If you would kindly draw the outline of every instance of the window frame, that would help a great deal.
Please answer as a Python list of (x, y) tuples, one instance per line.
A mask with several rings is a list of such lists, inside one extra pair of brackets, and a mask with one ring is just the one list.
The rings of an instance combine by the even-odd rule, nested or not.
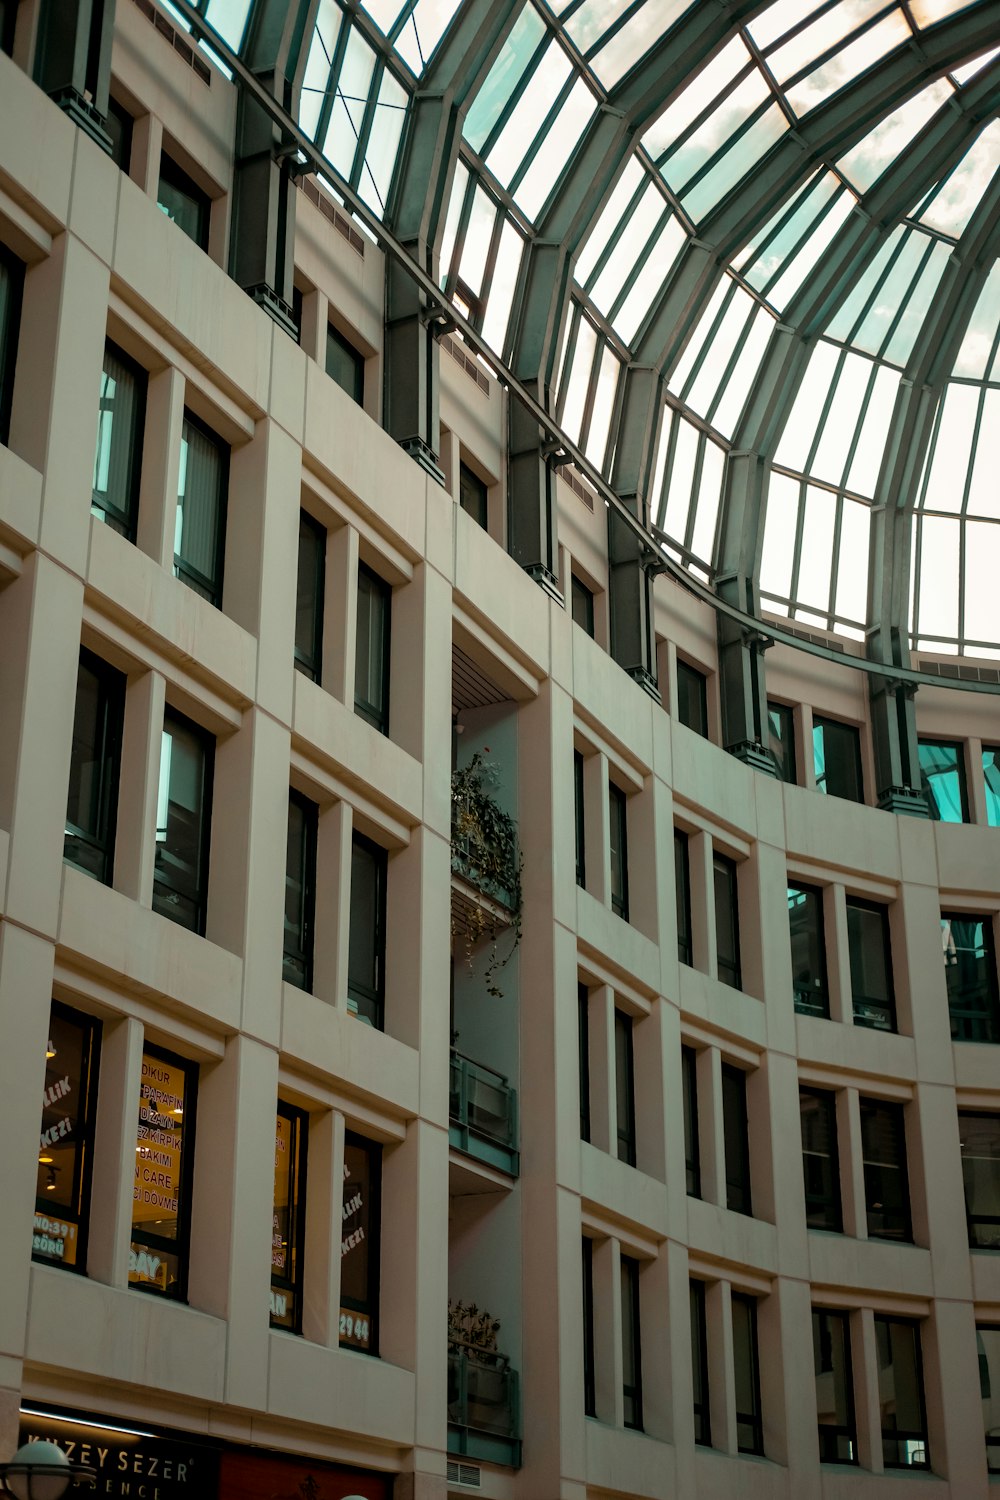
[[(327, 325), (327, 337), (324, 349), (324, 370), (327, 375), (355, 404), (364, 409), (365, 357), (337, 325), (328, 320)], [(330, 353), (332, 344), (347, 358), (353, 379), (349, 385), (331, 368)]]
[[(952, 1041), (991, 1045), (1000, 1043), (1000, 986), (998, 982), (994, 919), (992, 913), (961, 913), (941, 909), (942, 930), (947, 923), (948, 932), (942, 941), (948, 1009)], [(968, 966), (958, 955), (975, 951), (964, 945), (960, 950), (954, 940), (953, 926), (956, 922), (980, 927), (982, 932), (982, 958), (976, 958), (977, 965), (982, 964), (983, 974), (975, 983), (981, 995), (974, 1010), (970, 1005), (961, 1006), (957, 1003), (961, 996), (953, 993), (956, 987), (952, 982), (952, 970), (958, 978), (959, 971)], [(978, 1031), (980, 1035), (960, 1035), (961, 1030)], [(949, 940), (955, 958), (949, 963)]]
[[(320, 683), (322, 678), (326, 558), (328, 535), (327, 528), (306, 510), (299, 508), (298, 554), (296, 580), (296, 623), (293, 650), (293, 666), (313, 682)], [(310, 649), (308, 653), (300, 646), (299, 635), (300, 602), (302, 586), (303, 532), (310, 538), (310, 544), (316, 549), (313, 555), (313, 596)]]
[[(675, 898), (676, 904), (678, 961), (689, 967), (693, 965), (693, 943), (690, 882), (690, 860), (689, 837), (685, 831), (675, 827), (673, 831), (674, 845)], [(677, 873), (680, 866), (680, 879)]]
[(489, 494), (489, 486), (465, 461), (460, 459), (459, 466), (459, 507), (476, 525), (488, 532), (489, 510), (488, 500)]
[[(962, 740), (940, 739), (928, 739), (918, 735), (918, 760), (921, 782), (921, 791), (926, 801), (928, 817), (933, 821), (957, 824), (966, 824), (970, 822), (970, 810), (966, 756), (966, 742)], [(933, 791), (933, 782), (936, 777), (955, 774), (957, 781), (960, 818), (941, 817), (941, 805)], [(955, 752), (955, 763), (953, 767), (928, 770), (924, 762), (923, 752), (925, 750)]]
[[(316, 803), (294, 788), (289, 788), (289, 820), (292, 807), (297, 807), (302, 815), (301, 861), (302, 865), (302, 889), (299, 903), (301, 942), (296, 949), (289, 948), (287, 922), (283, 924), (282, 980), (309, 993), (313, 987), (316, 883), (319, 809)], [(287, 907), (290, 875), (286, 850), (285, 887), (285, 914)], [(301, 980), (290, 971), (290, 966), (297, 961), (301, 966)]]
[[(610, 902), (612, 911), (625, 922), (629, 921), (628, 821), (627, 806), (627, 795), (617, 784), (609, 779), (609, 839), (610, 861)], [(619, 877), (616, 883), (616, 867)]]
[[(78, 662), (78, 693), (80, 669), (85, 669), (93, 674), (98, 684), (98, 713), (101, 723), (99, 734), (101, 743), (99, 761), (101, 767), (97, 817), (99, 832), (92, 832), (69, 819), (69, 797), (73, 776), (73, 759), (77, 741), (75, 712), (71, 749), (70, 780), (67, 787), (67, 810), (64, 822), (63, 861), (107, 886), (113, 884), (124, 721), (127, 680), (126, 675), (86, 647), (81, 645)], [(67, 853), (67, 844), (70, 839), (98, 853), (101, 872), (91, 869)]]
[(589, 1016), (590, 992), (584, 981), (578, 981), (577, 989), (578, 1007), (578, 1047), (579, 1069), (580, 1111), (580, 1137), (582, 1141), (591, 1142), (590, 1075)]
[[(847, 927), (852, 1003), (853, 1025), (894, 1033), (897, 1029), (889, 908), (884, 904), (847, 894), (846, 899)], [(852, 941), (851, 912), (875, 914), (880, 918), (886, 996), (885, 1000), (863, 994), (859, 996), (856, 980), (854, 958), (855, 948)], [(880, 1008), (886, 1016), (886, 1024), (881, 1024), (875, 1019), (859, 1013), (859, 1006), (864, 1010), (873, 1011)]]
[[(766, 702), (769, 741), (768, 750), (779, 780), (785, 784), (797, 785), (797, 764), (794, 707), (769, 698)], [(782, 727), (779, 731), (775, 727), (775, 719)], [(780, 748), (780, 753), (775, 748), (775, 742)]]
[(689, 1044), (681, 1043), (682, 1092), (684, 1123), (686, 1181), (687, 1197), (702, 1198), (700, 1142), (698, 1127), (698, 1094), (697, 1073), (698, 1057), (697, 1050)]
[(573, 749), (574, 779), (575, 848), (576, 864), (576, 883), (579, 888), (586, 889), (586, 847), (584, 757), (580, 751)]
[(986, 825), (990, 827), (1000, 827), (1000, 744), (990, 744), (982, 743), (980, 759), (984, 787), (986, 818)]
[[(786, 875), (786, 900), (788, 893), (804, 896), (813, 902), (816, 919), (815, 946), (821, 961), (821, 974), (822, 986), (808, 989), (796, 982), (792, 925), (792, 907), (789, 900), (789, 934), (793, 960), (792, 992), (793, 1008), (797, 1013), (824, 1019), (830, 1019), (830, 992), (826, 948), (823, 888), (801, 882)], [(817, 995), (817, 1004), (803, 1004), (802, 995)]]
[[(382, 1185), (383, 1165), (383, 1147), (380, 1143), (349, 1129), (345, 1131), (345, 1148), (349, 1145), (364, 1150), (368, 1157), (369, 1193), (368, 1233), (368, 1281), (369, 1291), (368, 1306), (362, 1305), (361, 1301), (345, 1295), (341, 1287), (339, 1317), (343, 1319), (343, 1309), (364, 1314), (369, 1318), (369, 1343), (366, 1350), (345, 1342), (343, 1333), (338, 1334), (338, 1348), (369, 1357), (378, 1357), (380, 1336)], [(374, 1282), (374, 1294), (370, 1290)]]
[(4, 272), (9, 290), (5, 306), (0, 302), (0, 445), (9, 446), (10, 424), (23, 305), (23, 293), (25, 274), (25, 264), (0, 242), (0, 285), (4, 285)]
[[(747, 1093), (747, 1072), (734, 1064), (724, 1061), (721, 1065), (721, 1075), (726, 1193), (725, 1207), (730, 1211), (753, 1217), (752, 1176), (749, 1143), (749, 1115)], [(733, 1097), (732, 1086), (739, 1080), (738, 1093), (739, 1119), (734, 1121), (731, 1115)], [(739, 1127), (734, 1138), (734, 1125)]]
[[(919, 1320), (876, 1312), (874, 1316), (876, 1351), (876, 1367), (879, 1375), (884, 1367), (879, 1361), (879, 1325), (898, 1325), (912, 1329), (916, 1359), (915, 1382), (923, 1429), (886, 1429), (882, 1424), (880, 1411), (880, 1433), (882, 1444), (884, 1468), (892, 1470), (930, 1470), (926, 1404), (923, 1374), (922, 1344)], [(899, 1442), (917, 1442), (923, 1445), (924, 1455), (923, 1461), (912, 1463), (893, 1461), (885, 1456), (888, 1443), (896, 1445), (897, 1455)]]
[[(853, 1365), (849, 1313), (844, 1310), (812, 1306), (812, 1329), (814, 1356), (814, 1371), (817, 1382), (828, 1371), (821, 1365), (823, 1330), (820, 1320), (834, 1321), (841, 1326), (844, 1363), (843, 1381), (847, 1418), (847, 1424), (817, 1422), (820, 1463), (859, 1466), (856, 1412), (853, 1383)], [(844, 1457), (833, 1446), (841, 1440), (845, 1440), (850, 1446), (852, 1456)], [(830, 1368), (836, 1386), (836, 1365), (832, 1357)], [(820, 1342), (817, 1348), (817, 1334)]]
[[(710, 739), (708, 704), (708, 676), (678, 654), (676, 661), (676, 675), (678, 714), (678, 721), (705, 739)], [(694, 718), (698, 721), (693, 723), (689, 713), (693, 701), (697, 710)], [(682, 696), (682, 682), (686, 688)]]
[(273, 1243), (270, 1291), (289, 1292), (292, 1300), (292, 1310), (288, 1322), (281, 1321), (271, 1307), (268, 1325), (301, 1337), (303, 1326), (303, 1306), (306, 1203), (308, 1178), (308, 1139), (309, 1117), (307, 1111), (278, 1098), (276, 1102), (276, 1117), (286, 1118), (291, 1124), (295, 1144), (294, 1161), (290, 1165), (288, 1175), (290, 1194), (288, 1256), (295, 1269), (289, 1278), (275, 1273), (273, 1262)]
[[(122, 365), (134, 382), (135, 397), (133, 419), (129, 436), (130, 450), (127, 466), (127, 505), (124, 509), (113, 501), (108, 503), (98, 498), (100, 492), (91, 484), (91, 513), (132, 544), (136, 541), (141, 482), (148, 388), (148, 371), (114, 341), (106, 336), (101, 371), (101, 395), (99, 399), (98, 444), (100, 440), (100, 418), (103, 414), (104, 381), (108, 376), (105, 362), (109, 354)], [(115, 430), (113, 409), (111, 430), (113, 442)], [(95, 444), (95, 467), (97, 456), (97, 449)]]
[[(160, 154), (157, 183), (157, 206), (167, 219), (174, 223), (188, 239), (204, 252), (208, 252), (209, 246), (212, 199), (168, 151), (164, 146)], [(191, 201), (196, 217), (194, 234), (164, 209), (160, 201), (161, 187), (163, 183)]]
[[(760, 1456), (764, 1455), (759, 1358), (758, 1323), (758, 1299), (754, 1295), (733, 1291), (731, 1295), (732, 1307), (743, 1306), (747, 1309), (750, 1365), (750, 1385), (755, 1407), (749, 1412), (741, 1412), (736, 1404), (734, 1411), (738, 1452)], [(733, 1337), (734, 1393), (739, 1385), (736, 1365), (737, 1345), (734, 1318)], [(740, 1440), (740, 1427), (750, 1427), (752, 1442), (748, 1445)]]
[[(358, 561), (358, 593), (357, 626), (355, 649), (355, 673), (354, 712), (379, 732), (388, 738), (390, 718), (390, 689), (392, 586), (364, 561)], [(361, 577), (367, 580), (371, 596), (379, 600), (382, 613), (382, 661), (378, 664), (379, 684), (383, 703), (381, 707), (358, 695), (357, 653), (361, 638)], [(369, 661), (371, 656), (370, 630), (368, 636)]]
[[(636, 1258), (620, 1253), (620, 1290), (622, 1310), (622, 1368), (623, 1426), (628, 1430), (643, 1431), (643, 1396), (641, 1334), (640, 1263)], [(634, 1378), (629, 1382), (626, 1364), (626, 1317), (631, 1337), (631, 1345), (634, 1352), (632, 1373)]]
[(585, 1416), (597, 1418), (596, 1396), (596, 1367), (593, 1276), (593, 1240), (586, 1235), (581, 1238), (582, 1258), (584, 1410)]
[[(814, 777), (816, 790), (825, 795), (832, 796), (862, 804), (866, 802), (860, 725), (844, 720), (813, 714), (813, 755)], [(845, 742), (849, 741), (853, 750), (850, 768), (844, 763), (839, 763), (833, 778), (841, 789), (830, 785), (831, 777), (830, 759), (827, 753), (826, 734), (831, 730), (844, 737)], [(816, 741), (817, 731), (823, 736), (823, 771), (821, 776), (816, 770)], [(847, 788), (849, 783), (848, 768), (853, 775), (856, 785), (856, 794)]]
[[(169, 702), (165, 704), (163, 721), (164, 729), (169, 719), (191, 732), (196, 741), (200, 743), (204, 757), (203, 776), (203, 794), (198, 841), (196, 921), (194, 925), (190, 925), (158, 907), (156, 901), (158, 883), (184, 897), (184, 893), (158, 873), (154, 854), (153, 910), (165, 918), (202, 937), (206, 933), (211, 850), (216, 742), (215, 735), (176, 709)], [(162, 751), (163, 741), (161, 736), (160, 749), (160, 777), (162, 780)]]
[[(355, 829), (352, 833), (352, 871), (350, 900), (353, 901), (354, 884), (353, 871), (353, 852), (356, 846), (374, 856), (377, 882), (376, 897), (376, 929), (374, 937), (377, 977), (374, 993), (367, 993), (367, 986), (361, 986), (351, 974), (350, 938), (348, 941), (348, 964), (347, 987), (348, 1011), (360, 1019), (366, 1019), (360, 1008), (359, 1000), (370, 1006), (373, 1013), (367, 1018), (375, 1030), (384, 1030), (385, 998), (386, 930), (388, 850)], [(351, 1001), (355, 1008), (351, 1012)]]
[[(209, 441), (219, 455), (220, 464), (215, 523), (215, 552), (217, 564), (216, 577), (209, 577), (177, 551), (176, 525), (173, 555), (173, 574), (197, 595), (218, 609), (222, 609), (224, 593), (226, 536), (227, 532), (231, 450), (230, 446), (188, 407), (184, 408), (182, 430), (182, 444), (186, 439), (186, 429), (191, 427)], [(181, 510), (181, 532), (180, 541), (183, 548), (185, 526), (184, 509), (178, 492), (178, 506)], [(188, 476), (185, 468), (185, 484)]]
[(616, 1006), (614, 1010), (614, 1048), (617, 1158), (629, 1166), (636, 1167), (636, 1127), (634, 1049), (634, 1018)]
[[(803, 1179), (806, 1225), (807, 1229), (842, 1234), (844, 1226), (840, 1172), (836, 1093), (832, 1090), (811, 1086), (799, 1085), (800, 1123), (802, 1138)], [(807, 1151), (803, 1099), (817, 1100), (827, 1115), (826, 1123), (832, 1149), (825, 1158), (819, 1151)], [(826, 1162), (831, 1184), (829, 1193), (810, 1191), (810, 1174), (807, 1168), (807, 1158), (814, 1157)], [(821, 1215), (823, 1222), (810, 1222)]]
[(571, 570), (570, 579), (571, 600), (571, 618), (591, 639), (595, 639), (595, 593), (578, 576), (575, 571)]
[[(70, 1212), (61, 1207), (58, 1216), (52, 1213), (43, 1197), (36, 1192), (34, 1214), (75, 1224), (77, 1241), (76, 1257), (73, 1263), (34, 1250), (34, 1238), (37, 1231), (33, 1224), (32, 1261), (80, 1275), (86, 1275), (93, 1174), (93, 1151), (98, 1097), (103, 1026), (101, 1020), (53, 998), (50, 1002), (50, 1022), (53, 1014), (69, 1025), (78, 1026), (84, 1035), (86, 1081), (81, 1090), (83, 1128), (78, 1123), (73, 1166), (74, 1180), (72, 1193), (74, 1208)], [(44, 1089), (40, 1122), (44, 1121)]]
[[(717, 975), (719, 981), (737, 990), (742, 990), (740, 938), (738, 865), (734, 859), (718, 851), (713, 851), (713, 885), (715, 897), (715, 916)], [(730, 918), (734, 951), (731, 957), (722, 955), (720, 941), (719, 904), (720, 876)]]
[[(984, 1333), (996, 1334), (997, 1351), (996, 1364), (996, 1374), (998, 1382), (998, 1395), (1000, 1395), (1000, 1324), (976, 1323), (977, 1344), (981, 1349), (979, 1356), (980, 1391), (981, 1401), (993, 1400), (989, 1355), (979, 1336)], [(989, 1477), (1000, 1476), (1000, 1427), (992, 1429), (986, 1427), (984, 1422), (984, 1434), (987, 1468)]]
[[(861, 1144), (867, 1233), (869, 1238), (899, 1243), (913, 1243), (912, 1216), (908, 1172), (905, 1107), (902, 1103), (863, 1095), (859, 1099)], [(872, 1201), (875, 1194), (875, 1169), (882, 1173), (891, 1169), (899, 1172), (898, 1183), (905, 1208), (898, 1212), (898, 1227), (873, 1228), (873, 1214), (880, 1211), (884, 1219), (892, 1211)], [(874, 1143), (868, 1133), (875, 1111), (880, 1111), (893, 1122), (894, 1149), (898, 1152), (898, 1163), (878, 1160), (872, 1154)]]
[[(198, 1063), (143, 1039), (142, 1054), (181, 1070), (184, 1075), (184, 1114), (180, 1155), (180, 1190), (178, 1196), (178, 1235), (172, 1240), (142, 1230), (137, 1238), (134, 1219), (130, 1226), (130, 1246), (136, 1244), (176, 1256), (178, 1264), (177, 1291), (161, 1290), (151, 1284), (129, 1283), (129, 1290), (172, 1301), (187, 1303), (190, 1251), (198, 1087), (200, 1070)], [(140, 1093), (137, 1102), (137, 1126), (141, 1119), (139, 1112), (142, 1097), (140, 1076)]]
[[(960, 1151), (969, 1245), (972, 1250), (1000, 1251), (1000, 1112), (959, 1108), (957, 1112), (959, 1127)], [(989, 1175), (995, 1178), (993, 1190), (997, 1199), (998, 1212), (994, 1214), (973, 1213), (970, 1202), (969, 1181), (966, 1171), (966, 1161), (987, 1160), (995, 1164), (995, 1171)], [(996, 1155), (983, 1158), (966, 1153), (962, 1127), (965, 1120), (988, 1120), (994, 1123)], [(976, 1234), (977, 1226), (994, 1226), (993, 1237), (984, 1238)]]
[(708, 1357), (706, 1291), (706, 1283), (698, 1278), (689, 1278), (689, 1300), (692, 1346), (692, 1379), (695, 1441), (696, 1446), (712, 1447), (711, 1425), (711, 1392)]

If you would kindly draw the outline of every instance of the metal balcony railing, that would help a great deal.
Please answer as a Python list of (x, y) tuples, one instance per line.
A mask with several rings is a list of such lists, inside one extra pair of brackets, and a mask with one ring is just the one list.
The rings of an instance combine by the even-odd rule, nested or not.
[(448, 1354), (448, 1452), (519, 1468), (521, 1461), (519, 1377), (506, 1356), (493, 1351), (469, 1347), (450, 1340)]
[(519, 1169), (517, 1105), (517, 1093), (504, 1076), (475, 1062), (452, 1048), (450, 1067), (449, 1115), (451, 1144), (466, 1154), (516, 1176)]

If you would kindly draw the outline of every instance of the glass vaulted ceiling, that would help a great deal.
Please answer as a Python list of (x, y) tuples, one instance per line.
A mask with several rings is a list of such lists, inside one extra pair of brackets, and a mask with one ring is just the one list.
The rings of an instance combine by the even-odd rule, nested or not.
[[(908, 581), (912, 641), (930, 651), (1000, 655), (1000, 614), (994, 605), (1000, 542), (1000, 0), (788, 0), (720, 5), (704, 0), (501, 0), (502, 39), (483, 63), (471, 17), (491, 11), (476, 0), (319, 0), (298, 121), (374, 212), (388, 219), (407, 118), (450, 44), (467, 27), (471, 62), (449, 73), (465, 85), (463, 133), (438, 236), (441, 285), (500, 358), (539, 383), (565, 432), (611, 484), (633, 432), (623, 425), (630, 380), (655, 372), (658, 416), (639, 465), (653, 523), (667, 552), (708, 582), (735, 563), (725, 552), (734, 452), (760, 455), (752, 568), (763, 610), (858, 637), (883, 607), (873, 601), (886, 591), (868, 560), (889, 555)], [(520, 310), (534, 243), (558, 236), (568, 252), (568, 275), (544, 369), (523, 371)], [(621, 112), (623, 146), (593, 192), (580, 191), (580, 163), (613, 112)], [(237, 49), (254, 0), (200, 0), (209, 22)]]

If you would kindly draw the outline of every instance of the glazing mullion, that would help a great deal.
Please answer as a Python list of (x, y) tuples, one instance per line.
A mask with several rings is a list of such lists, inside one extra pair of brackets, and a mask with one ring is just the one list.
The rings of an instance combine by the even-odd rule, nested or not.
[(869, 379), (855, 423), (853, 436), (850, 440), (839, 482), (836, 486), (837, 495), (843, 495), (847, 490), (847, 481), (851, 468), (879, 372), (882, 367), (872, 358)]
[(595, 346), (581, 419), (580, 435), (576, 443), (580, 450), (585, 452), (595, 403), (598, 383), (606, 346), (606, 341), (595, 328)]
[[(612, 233), (583, 286), (589, 295), (599, 279), (621, 236), (627, 232), (639, 203), (648, 187), (648, 180), (643, 177), (630, 199), (620, 219), (616, 232)], [(597, 220), (593, 226), (596, 230)]]
[(444, 290), (449, 299), (454, 299), (455, 293), (465, 249), (465, 242), (472, 211), (478, 179), (473, 172), (469, 170), (464, 201), (459, 217), (452, 249), (451, 265)]
[[(725, 156), (749, 133), (776, 101), (769, 95), (762, 102), (725, 140), (690, 178), (686, 179), (677, 190), (683, 196), (689, 195), (694, 188), (708, 176)], [(741, 174), (741, 178), (759, 166), (759, 161), (749, 162), (745, 173)]]
[(658, 238), (664, 230), (671, 217), (671, 207), (664, 201), (663, 210), (654, 227), (641, 249), (637, 251), (631, 268), (618, 294), (612, 303), (608, 314), (609, 320), (613, 321), (618, 315), (625, 303), (655, 245)]
[(567, 331), (565, 348), (559, 375), (556, 415), (557, 422), (561, 425), (563, 420), (563, 413), (575, 359), (580, 324), (582, 316), (582, 309), (579, 303), (572, 301), (570, 313), (570, 325)]
[(680, 419), (679, 413), (672, 407), (665, 403), (663, 408), (664, 416), (669, 415), (670, 427), (659, 496), (657, 500), (657, 516), (656, 525), (663, 531), (665, 522), (669, 490), (677, 444)]
[[(927, 236), (928, 243), (911, 277), (909, 286), (904, 295), (899, 298), (894, 315), (884, 336), (876, 357), (885, 359), (885, 352), (888, 348), (902, 319), (906, 309), (922, 277), (923, 272), (933, 254), (937, 241)], [(903, 244), (908, 243), (910, 234), (921, 233), (915, 230), (907, 230), (903, 237)]]
[[(669, 148), (652, 160), (659, 171), (680, 148), (687, 144), (689, 140), (710, 118), (716, 111), (721, 109), (727, 99), (756, 68), (753, 60), (749, 60), (730, 82), (723, 93), (717, 94), (693, 120), (682, 133), (675, 137)], [(665, 113), (670, 104), (682, 93), (685, 85), (680, 85), (660, 113)], [(686, 182), (683, 190), (686, 191), (703, 169), (699, 169), (699, 173)], [(726, 141), (726, 147), (736, 136), (730, 135)], [(716, 156), (712, 155), (711, 162), (716, 161)]]
[(987, 386), (983, 384), (979, 392), (977, 404), (977, 409), (963, 491), (960, 513), (964, 521), (968, 513), (968, 503), (975, 463), (977, 449), (984, 411)]
[[(704, 416), (710, 423), (714, 421), (714, 415), (717, 410), (748, 339), (753, 325), (760, 313), (758, 306), (754, 306), (747, 318), (743, 328), (735, 343), (734, 348)], [(744, 406), (749, 396), (749, 389), (744, 400)]]
[[(896, 3), (883, 5), (882, 9), (849, 32), (841, 36), (836, 43), (807, 63), (797, 72), (788, 76), (779, 87), (786, 92), (818, 70), (836, 59), (839, 53), (877, 25), (897, 8)], [(876, 71), (884, 62), (884, 58), (847, 80), (854, 85)], [(814, 22), (819, 12), (813, 12), (807, 18), (809, 23)], [(784, 42), (773, 44), (774, 50)]]
[(682, 401), (686, 403), (695, 382), (708, 355), (709, 349), (720, 328), (738, 288), (735, 278), (730, 277), (730, 285), (725, 295), (710, 329), (706, 334), (683, 387), (677, 394)]
[[(321, 104), (314, 136), (317, 145), (324, 142), (329, 128), (337, 95), (340, 76), (352, 28), (352, 17), (346, 13), (341, 4), (341, 19), (332, 55), (329, 59), (330, 66), (325, 94)], [(326, 46), (317, 27), (316, 34), (326, 55)]]
[(697, 518), (698, 500), (704, 464), (706, 437), (703, 432), (699, 432), (690, 490), (683, 545), (687, 553), (693, 557), (693, 537)]
[(359, 191), (367, 157), (369, 141), (376, 112), (381, 85), (386, 66), (384, 57), (377, 53), (369, 86), (368, 96), (357, 137), (355, 151), (355, 157), (350, 178), (350, 184), (355, 190)]
[(578, 82), (578, 75), (572, 70), (523, 157), (521, 162), (510, 182), (509, 189), (512, 195), (516, 195), (519, 187), (533, 164), (541, 145), (549, 136), (563, 106)]
[[(620, 31), (631, 21), (644, 4), (646, 0), (633, 0), (633, 2), (611, 26), (604, 30), (596, 41), (582, 55), (589, 67), (593, 68), (592, 58)], [(563, 12), (561, 19), (564, 25), (568, 13)]]
[[(771, 291), (794, 260), (821, 226), (826, 217), (830, 214), (842, 193), (846, 190), (838, 180), (838, 186), (829, 196), (826, 203), (821, 206), (784, 258), (779, 266), (763, 285), (758, 295), (767, 298)], [(775, 240), (801, 204), (801, 199), (789, 213), (785, 215), (768, 238), (759, 248), (750, 265), (760, 258)], [(813, 184), (810, 184), (809, 191), (813, 191)], [(743, 273), (750, 269), (748, 265)]]
[(840, 565), (840, 550), (844, 503), (843, 494), (837, 493), (835, 500), (835, 513), (832, 546), (831, 566), (828, 585), (826, 615), (827, 623), (826, 628), (832, 630), (836, 611), (836, 596)]
[(502, 209), (496, 204), (494, 225), (485, 262), (479, 298), (479, 308), (477, 317), (474, 321), (477, 329), (481, 329), (491, 292), (503, 229), (507, 221)]
[(791, 574), (789, 586), (788, 606), (792, 613), (798, 601), (798, 588), (801, 565), (801, 554), (807, 487), (806, 479), (801, 478), (799, 482), (799, 492)]
[(487, 159), (539, 66), (551, 42), (551, 33), (546, 31), (536, 48), (534, 53), (517, 81), (516, 88), (510, 93), (491, 130), (480, 146), (479, 154), (483, 163)]

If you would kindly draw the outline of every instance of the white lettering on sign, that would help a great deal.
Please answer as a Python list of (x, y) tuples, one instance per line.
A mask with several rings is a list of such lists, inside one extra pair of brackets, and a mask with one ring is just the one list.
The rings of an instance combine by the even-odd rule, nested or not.
[(66, 1076), (47, 1088), (43, 1092), (43, 1106), (49, 1106), (66, 1097), (71, 1091), (70, 1078)]
[(72, 1122), (68, 1117), (64, 1117), (59, 1123), (40, 1133), (40, 1148), (45, 1149), (72, 1132)]
[(359, 1191), (349, 1200), (344, 1203), (341, 1218), (345, 1220), (353, 1215), (356, 1211), (360, 1209), (362, 1202), (362, 1193)]
[(270, 1292), (270, 1312), (272, 1316), (285, 1318), (288, 1314), (288, 1300), (286, 1295), (280, 1292), (276, 1292), (272, 1289)]
[(129, 1269), (131, 1274), (145, 1277), (150, 1280), (156, 1280), (161, 1264), (159, 1257), (143, 1251), (130, 1250), (130, 1262)]
[(342, 1240), (342, 1257), (364, 1240), (365, 1236), (364, 1228), (359, 1228)]

